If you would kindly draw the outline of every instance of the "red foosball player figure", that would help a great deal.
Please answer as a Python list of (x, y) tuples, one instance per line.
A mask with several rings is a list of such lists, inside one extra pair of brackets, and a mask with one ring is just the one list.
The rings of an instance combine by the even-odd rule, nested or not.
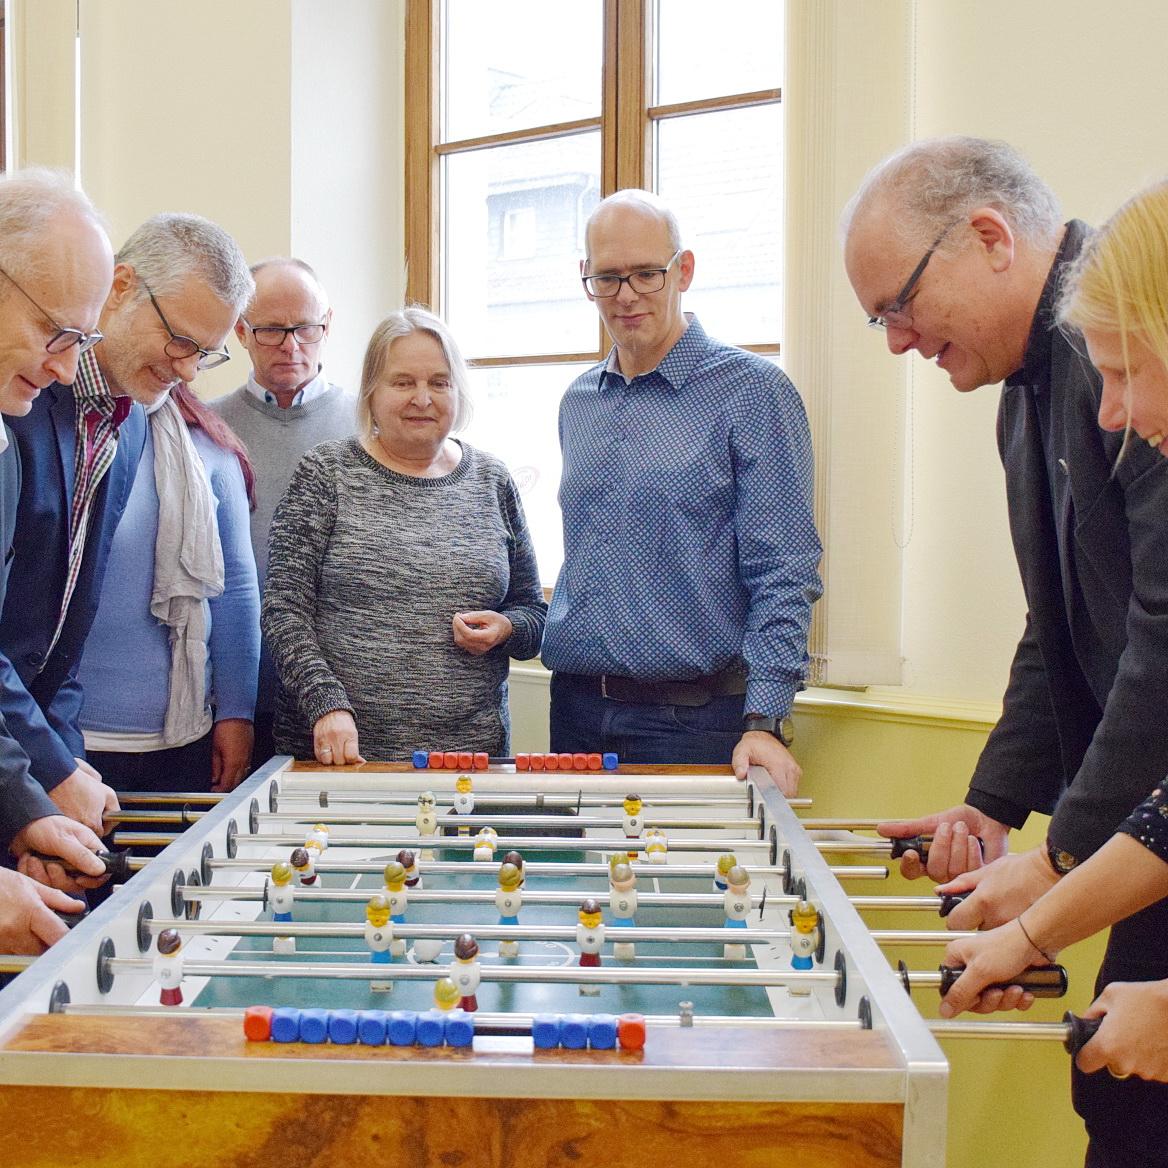
[(315, 846), (307, 847), (294, 848), (289, 858), (289, 862), (295, 873), (301, 886), (310, 886), (316, 882), (315, 859), (319, 852)]
[(397, 862), (401, 863), (405, 872), (405, 885), (407, 890), (419, 890), (423, 887), (421, 875), (419, 871), (415, 854), (412, 850), (402, 849), (396, 857)]
[(455, 960), (449, 971), (450, 978), (458, 988), (461, 996), (460, 1007), (467, 1012), (475, 1012), (478, 1006), (476, 994), (481, 980), (481, 973), (478, 961), (479, 947), (474, 937), (468, 933), (460, 935), (455, 943), (454, 952)]
[(160, 1004), (167, 1006), (176, 1006), (181, 1004), (183, 1000), (181, 985), (183, 978), (183, 960), (181, 956), (182, 938), (176, 929), (166, 929), (159, 934), (157, 940), (157, 952), (153, 967), (154, 976), (160, 987)]

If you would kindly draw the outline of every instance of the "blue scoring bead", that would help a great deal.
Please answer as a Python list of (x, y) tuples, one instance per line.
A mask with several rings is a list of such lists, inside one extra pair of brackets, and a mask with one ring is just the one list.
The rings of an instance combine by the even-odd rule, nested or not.
[(418, 1014), (417, 1019), (416, 1040), (419, 1045), (426, 1047), (437, 1047), (442, 1045), (445, 1037), (445, 1018), (442, 1012), (435, 1010), (431, 1010)]
[(589, 1019), (588, 1030), (588, 1043), (591, 1048), (606, 1050), (615, 1049), (617, 1038), (617, 1020), (615, 1016), (610, 1014), (596, 1014)]
[(387, 1038), (387, 1026), (388, 1016), (385, 1011), (377, 1010), (368, 1010), (359, 1013), (357, 1023), (359, 1040), (362, 1044), (372, 1046), (384, 1045)]
[(613, 771), (617, 769), (619, 765), (619, 756), (615, 753), (609, 752), (602, 755), (602, 765), (605, 770)]
[(415, 769), (427, 769), (429, 758), (428, 752), (424, 750), (415, 750), (412, 754), (412, 763)]
[(472, 1015), (460, 1009), (456, 1009), (448, 1013), (445, 1018), (445, 1040), (447, 1045), (455, 1048), (468, 1047), (472, 1045), (474, 1037), (474, 1021)]
[(562, 1019), (561, 1040), (562, 1046), (567, 1049), (582, 1049), (587, 1045), (589, 1016), (582, 1014), (569, 1014)]
[(300, 1037), (300, 1010), (292, 1007), (277, 1007), (273, 1012), (270, 1037), (272, 1041), (286, 1043), (298, 1041)]
[(328, 1036), (330, 1041), (337, 1044), (352, 1044), (356, 1042), (358, 1030), (358, 1012), (350, 1009), (335, 1009), (331, 1011), (328, 1026)]
[(561, 1037), (561, 1021), (559, 1016), (555, 1014), (535, 1014), (532, 1021), (532, 1035), (534, 1046), (538, 1049), (554, 1049), (559, 1046)]
[(300, 1037), (303, 1042), (314, 1044), (321, 1044), (327, 1041), (329, 1025), (329, 1011), (324, 1009), (311, 1008), (301, 1011), (300, 1028)]
[(387, 1034), (389, 1043), (396, 1046), (412, 1046), (416, 1040), (417, 1016), (414, 1011), (393, 1011), (388, 1015), (387, 1028)]

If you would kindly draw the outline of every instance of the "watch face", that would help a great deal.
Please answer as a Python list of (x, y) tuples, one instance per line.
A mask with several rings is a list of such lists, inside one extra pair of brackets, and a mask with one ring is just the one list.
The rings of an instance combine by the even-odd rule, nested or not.
[(1061, 874), (1066, 874), (1076, 867), (1078, 862), (1076, 858), (1070, 853), (1051, 845), (1047, 851), (1053, 868)]
[(782, 743), (789, 746), (794, 740), (794, 724), (793, 720), (789, 715), (779, 720), (777, 727), (777, 735)]

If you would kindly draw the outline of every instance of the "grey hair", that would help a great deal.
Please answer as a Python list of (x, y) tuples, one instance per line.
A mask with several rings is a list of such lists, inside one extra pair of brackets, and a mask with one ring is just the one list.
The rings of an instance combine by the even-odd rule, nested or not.
[(296, 257), (273, 256), (261, 260), (251, 265), (249, 269), (253, 277), (268, 268), (283, 267), (295, 269), (305, 274), (315, 286), (323, 308), (327, 310), (330, 305), (329, 297), (319, 277), (313, 267), (305, 261)]
[(608, 209), (615, 207), (630, 207), (656, 218), (665, 225), (671, 249), (675, 252), (682, 249), (682, 233), (676, 215), (656, 193), (637, 188), (625, 188), (606, 197), (593, 210), (587, 221), (585, 231), (585, 246), (587, 255), (593, 225), (597, 218)]
[[(155, 295), (173, 294), (191, 276), (201, 279), (219, 300), (238, 314), (252, 297), (255, 285), (244, 256), (237, 243), (224, 229), (202, 216), (185, 213), (161, 213), (147, 220), (134, 231), (116, 255), (116, 262), (130, 266)], [(138, 289), (137, 298), (145, 299), (145, 289)]]
[(356, 409), (360, 433), (368, 440), (373, 437), (372, 397), (384, 373), (393, 341), (418, 333), (424, 333), (433, 337), (442, 349), (449, 368), (456, 398), (451, 432), (460, 432), (470, 425), (472, 406), (469, 390), (469, 369), (458, 345), (445, 322), (421, 305), (409, 305), (388, 315), (375, 327), (364, 356), (359, 395)]
[(71, 175), (64, 171), (38, 167), (30, 167), (0, 176), (0, 265), (12, 275), (35, 278), (44, 275), (43, 247), (45, 236), (59, 216), (70, 213), (90, 222), (103, 233), (108, 234), (108, 225), (86, 195), (75, 187)]
[[(1018, 237), (1037, 247), (1053, 246), (1062, 222), (1058, 199), (1014, 148), (1005, 142), (964, 136), (952, 136), (916, 141), (887, 158), (871, 170), (843, 211), (840, 228), (845, 239), (858, 214), (877, 201), (887, 197), (896, 213), (889, 225), (907, 244), (927, 246), (949, 226), (979, 206), (991, 206), (1001, 213)], [(960, 246), (959, 239), (948, 246)]]

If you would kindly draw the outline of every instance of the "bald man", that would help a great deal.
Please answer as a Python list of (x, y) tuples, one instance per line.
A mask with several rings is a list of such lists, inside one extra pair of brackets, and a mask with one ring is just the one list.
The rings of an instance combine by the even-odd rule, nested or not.
[[(303, 453), (319, 443), (355, 433), (355, 395), (327, 381), (322, 364), (333, 315), (326, 292), (310, 265), (297, 258), (276, 258), (258, 262), (251, 269), (256, 285), (254, 297), (235, 325), (236, 335), (251, 357), (252, 371), (245, 385), (211, 404), (246, 444), (256, 473), (256, 506), (251, 519), (252, 539), (261, 590), (266, 577), (269, 529), (274, 512)], [(273, 755), (272, 729), (278, 678), (265, 644), (262, 655), (255, 721), (254, 766), (259, 765)]]
[(607, 359), (578, 377), (562, 398), (559, 425), (564, 467), (561, 488), (565, 558), (548, 613), (542, 660), (552, 671), (551, 743), (553, 751), (616, 751), (625, 762), (732, 764), (740, 778), (751, 764), (763, 765), (789, 795), (797, 788), (800, 770), (789, 750), (791, 703), (805, 676), (810, 607), (821, 591), (817, 568), (821, 550), (812, 515), (812, 453), (805, 411), (793, 384), (772, 361), (712, 339), (680, 302), (695, 277), (695, 254), (684, 246), (676, 217), (655, 195), (627, 189), (602, 200), (588, 222), (581, 281), (615, 344)]

